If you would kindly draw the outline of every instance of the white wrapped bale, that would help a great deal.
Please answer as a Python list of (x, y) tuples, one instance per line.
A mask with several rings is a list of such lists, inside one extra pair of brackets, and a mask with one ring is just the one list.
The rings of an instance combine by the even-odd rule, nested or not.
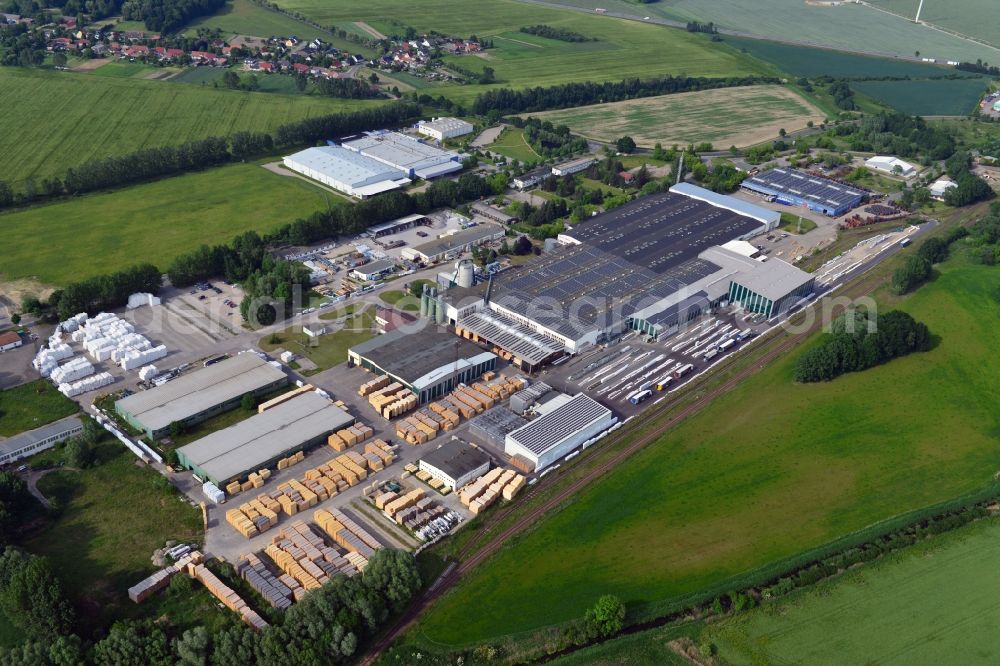
[(138, 374), (140, 378), (144, 381), (148, 381), (156, 376), (160, 373), (155, 365), (150, 364), (141, 368)]

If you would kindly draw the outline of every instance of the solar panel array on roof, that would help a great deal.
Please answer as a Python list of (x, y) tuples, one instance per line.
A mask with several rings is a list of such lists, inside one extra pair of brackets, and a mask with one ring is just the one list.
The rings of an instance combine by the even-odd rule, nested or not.
[(473, 312), (458, 322), (458, 327), (472, 332), (514, 354), (533, 365), (539, 364), (563, 350), (563, 346), (496, 312), (491, 311)]
[(855, 206), (866, 195), (865, 191), (830, 180), (792, 169), (775, 168), (758, 174), (744, 182), (744, 186), (752, 188), (758, 186), (772, 190), (776, 193), (786, 193), (805, 202), (810, 202), (826, 207), (841, 208)]
[(514, 441), (537, 456), (541, 455), (600, 419), (605, 418), (611, 413), (609, 409), (601, 405), (585, 394), (579, 393), (564, 404), (509, 434)]

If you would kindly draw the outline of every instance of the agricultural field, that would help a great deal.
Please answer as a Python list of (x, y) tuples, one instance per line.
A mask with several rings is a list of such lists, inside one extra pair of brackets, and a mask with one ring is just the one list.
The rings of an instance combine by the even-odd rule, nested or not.
[[(399, 0), (387, 0), (375, 4), (362, 0), (349, 0), (333, 3), (316, 0), (281, 0), (278, 5), (299, 12), (323, 24), (341, 24), (351, 21), (364, 21), (382, 32), (401, 32), (399, 25), (410, 25), (419, 31), (434, 31), (466, 37), (473, 34), (494, 39), (495, 47), (481, 56), (447, 57), (446, 61), (477, 72), (487, 65), (494, 69), (497, 83), (490, 86), (474, 85), (441, 87), (440, 92), (456, 101), (467, 102), (489, 87), (545, 86), (585, 80), (600, 81), (619, 80), (633, 76), (649, 77), (683, 73), (694, 76), (733, 76), (758, 72), (759, 66), (746, 64), (739, 54), (722, 45), (711, 42), (707, 36), (673, 30), (665, 31), (663, 27), (594, 16), (534, 5), (528, 6), (512, 0), (493, 0), (489, 12), (472, 12), (460, 0), (432, 0), (416, 3)], [(542, 23), (574, 31), (599, 40), (594, 42), (570, 43), (519, 33), (520, 26)]]
[(796, 77), (816, 77), (826, 75), (837, 78), (901, 77), (924, 78), (943, 77), (955, 73), (952, 68), (896, 59), (867, 56), (819, 48), (814, 48), (761, 40), (725, 36), (724, 42), (739, 50), (774, 66), (786, 73)]
[(806, 663), (817, 665), (846, 663), (892, 665), (951, 663), (996, 663), (1000, 656), (1000, 638), (994, 629), (1000, 620), (1000, 581), (995, 574), (995, 556), (1000, 550), (1000, 525), (995, 518), (942, 535), (827, 582), (709, 627), (703, 636), (717, 645), (721, 657), (731, 665)]
[[(920, 17), (922, 23), (926, 23), (1000, 47), (1000, 18), (996, 11), (996, 4), (990, 0), (949, 0), (945, 2), (925, 2)], [(921, 0), (866, 0), (869, 4), (879, 9), (896, 14), (910, 20), (914, 19)]]
[[(328, 194), (299, 178), (281, 176), (251, 164), (241, 164), (152, 182), (109, 193), (97, 193), (46, 205), (0, 214), (0, 223), (6, 235), (2, 277), (9, 279), (32, 278), (46, 284), (60, 285), (91, 276), (119, 270), (140, 261), (151, 261), (164, 270), (173, 258), (204, 243), (224, 243), (245, 230), (267, 231), (328, 206)], [(153, 232), (157, 242), (148, 242)]]
[(995, 444), (1000, 407), (1000, 360), (990, 351), (1000, 344), (1000, 305), (989, 295), (1000, 286), (1000, 269), (971, 264), (960, 256), (939, 266), (940, 276), (902, 300), (880, 290), (876, 295), (883, 308), (901, 308), (927, 324), (939, 341), (934, 349), (826, 383), (803, 385), (793, 383), (794, 364), (809, 344), (768, 366), (577, 495), (572, 503), (545, 520), (472, 573), (430, 610), (413, 636), (415, 641), (460, 646), (536, 629), (579, 617), (603, 594), (618, 594), (629, 606), (634, 617), (647, 617), (693, 593), (834, 540), (873, 523), (983, 487), (1000, 467), (1000, 453)]
[(44, 531), (23, 544), (28, 551), (49, 558), (55, 571), (73, 574), (60, 576), (70, 597), (79, 607), (90, 611), (83, 618), (88, 625), (100, 625), (112, 618), (135, 615), (140, 610), (126, 596), (126, 589), (153, 570), (150, 560), (153, 550), (162, 546), (167, 539), (201, 539), (201, 512), (173, 494), (168, 494), (159, 487), (159, 475), (136, 464), (136, 459), (116, 441), (109, 440), (97, 446), (98, 466), (84, 471), (60, 470), (47, 474), (38, 483), (39, 490), (49, 499), (57, 501), (64, 509)]
[[(186, 69), (177, 75), (170, 78), (170, 82), (212, 87), (217, 88), (224, 88), (223, 79), (226, 69), (220, 68), (199, 67), (192, 69)], [(266, 92), (300, 95), (304, 93), (297, 89), (295, 78), (290, 75), (255, 73), (259, 87), (259, 92)], [(245, 81), (250, 73), (240, 72)]]
[(0, 437), (9, 437), (47, 424), (75, 413), (79, 410), (78, 405), (64, 396), (48, 381), (41, 379), (6, 390), (0, 391)]
[(294, 120), (359, 108), (379, 102), (204, 89), (200, 87), (168, 85), (164, 82), (8, 67), (0, 68), (0, 108), (6, 109), (0, 118), (0, 152), (5, 158), (0, 165), (0, 178), (20, 188), (26, 179), (61, 176), (67, 168), (97, 158), (242, 131), (267, 131)]
[(526, 141), (523, 130), (512, 127), (507, 127), (496, 140), (487, 148), (492, 152), (504, 155), (509, 158), (518, 160), (525, 163), (540, 161), (544, 159)]
[[(800, 0), (673, 0), (648, 4), (637, 4), (628, 0), (551, 0), (571, 7), (592, 9), (598, 7), (640, 19), (649, 14), (651, 18), (685, 22), (690, 21), (713, 22), (721, 28), (756, 37), (792, 40), (802, 44), (859, 52), (913, 58), (915, 52), (942, 60), (958, 60), (975, 61), (978, 57), (993, 63), (1000, 58), (1000, 49), (914, 23), (909, 19), (887, 13), (862, 4), (843, 2), (836, 6), (825, 6)], [(984, 9), (961, 20), (965, 23), (975, 22), (977, 16), (994, 9), (990, 0), (960, 0), (955, 4)], [(940, 3), (940, 12), (954, 13), (952, 2)], [(984, 29), (996, 22), (995, 14), (984, 23)], [(894, 3), (908, 0), (876, 0), (876, 4), (886, 1)]]
[(665, 145), (711, 142), (717, 147), (754, 145), (777, 137), (781, 128), (790, 132), (805, 128), (810, 120), (820, 124), (826, 118), (818, 109), (791, 90), (775, 85), (710, 90), (675, 94), (530, 114), (558, 125), (568, 125), (574, 133), (599, 141), (610, 142), (621, 136), (631, 136), (639, 146), (652, 148), (657, 141)]
[(882, 102), (897, 110), (911, 115), (932, 116), (966, 116), (978, 107), (979, 102), (987, 88), (987, 78), (968, 78), (962, 79), (919, 80), (899, 81), (863, 81), (851, 82), (851, 88), (857, 92)]

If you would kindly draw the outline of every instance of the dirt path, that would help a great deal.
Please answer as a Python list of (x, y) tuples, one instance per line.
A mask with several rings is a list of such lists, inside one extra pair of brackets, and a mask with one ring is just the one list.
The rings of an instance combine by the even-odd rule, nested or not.
[(358, 21), (354, 24), (377, 40), (383, 40), (388, 38), (384, 35), (365, 22)]
[[(37, 487), (37, 483), (41, 478), (49, 473), (57, 470), (57, 467), (38, 471), (31, 470), (24, 473), (24, 477), (29, 493), (34, 497), (47, 509), (51, 509), (51, 503)], [(61, 469), (70, 469), (68, 468), (58, 468)]]
[(84, 62), (72, 67), (70, 71), (77, 72), (85, 72), (92, 71), (112, 61), (111, 59), (105, 58), (96, 58)]

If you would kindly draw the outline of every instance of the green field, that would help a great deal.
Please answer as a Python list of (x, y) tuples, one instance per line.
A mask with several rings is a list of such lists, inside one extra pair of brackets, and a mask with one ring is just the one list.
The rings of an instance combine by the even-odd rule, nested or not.
[(507, 127), (501, 134), (496, 141), (488, 146), (488, 150), (525, 163), (542, 161), (544, 158), (535, 151), (527, 142), (524, 136), (523, 130), (513, 127)]
[(162, 73), (168, 71), (164, 68), (157, 67), (139, 62), (112, 61), (88, 72), (90, 75), (108, 78), (143, 78), (148, 75), (155, 73)]
[[(204, 244), (224, 243), (245, 230), (267, 231), (326, 207), (331, 196), (299, 178), (279, 176), (253, 164), (240, 164), (157, 181), (109, 193), (99, 193), (0, 215), (0, 224), (8, 237), (1, 270), (6, 279), (33, 278), (43, 283), (57, 285), (126, 267), (140, 261), (151, 261), (164, 270), (173, 257)], [(148, 242), (154, 233), (156, 242)]]
[[(912, 57), (917, 49), (924, 55), (942, 60), (960, 60), (975, 61), (978, 57), (993, 63), (1000, 57), (1000, 50), (914, 23), (910, 20), (859, 4), (844, 2), (837, 6), (820, 6), (796, 0), (672, 0), (640, 5), (630, 0), (549, 0), (574, 7), (589, 8), (600, 7), (641, 19), (645, 16), (685, 22), (693, 20), (715, 23), (718, 27), (765, 38), (790, 39), (805, 43), (851, 51), (874, 52)], [(983, 8), (975, 14), (970, 14), (968, 22), (976, 21), (979, 15), (987, 16), (984, 29), (996, 24), (995, 7), (989, 0), (959, 0), (956, 5)], [(962, 14), (962, 10), (954, 10), (952, 2), (936, 3), (929, 0), (924, 9), (939, 3), (939, 13)], [(995, 30), (990, 37), (997, 38)]]
[(876, 99), (902, 112), (913, 115), (932, 116), (965, 116), (978, 107), (978, 102), (986, 91), (988, 79), (982, 78), (956, 79), (898, 81), (858, 81), (850, 84), (855, 91)]
[[(600, 81), (683, 73), (694, 76), (732, 76), (756, 71), (728, 48), (711, 42), (708, 37), (654, 26), (533, 5), (527, 6), (511, 0), (491, 0), (488, 12), (469, 11), (467, 4), (458, 0), (427, 0), (417, 3), (400, 0), (383, 0), (375, 4), (364, 0), (345, 0), (334, 3), (318, 0), (281, 0), (278, 5), (299, 12), (325, 25), (364, 21), (383, 31), (392, 31), (393, 20), (421, 31), (435, 30), (442, 33), (466, 37), (473, 34), (494, 39), (495, 47), (482, 56), (448, 57), (446, 61), (477, 72), (487, 65), (495, 70), (497, 82), (494, 86), (473, 85), (441, 87), (440, 93), (459, 101), (469, 101), (487, 87), (550, 85), (587, 80)], [(596, 42), (570, 43), (519, 33), (520, 26), (543, 23), (597, 38)]]
[[(573, 503), (544, 521), (467, 577), (426, 615), (418, 635), (433, 643), (458, 645), (531, 630), (582, 616), (601, 593), (617, 594), (642, 618), (673, 601), (733, 577), (826, 543), (875, 522), (982, 487), (1000, 467), (996, 436), (1000, 421), (1000, 358), (991, 352), (1000, 342), (1000, 305), (989, 296), (1000, 284), (1000, 270), (954, 259), (940, 267), (941, 276), (895, 305), (927, 324), (940, 343), (932, 350), (824, 384), (797, 385), (791, 380), (799, 350), (770, 365), (576, 496)], [(882, 293), (883, 306), (894, 299)]]
[[(272, 352), (279, 348), (291, 351), (297, 355), (306, 357), (317, 365), (319, 371), (328, 369), (347, 361), (347, 350), (374, 337), (374, 308), (365, 308), (359, 313), (355, 314), (356, 307), (344, 312), (345, 318), (343, 329), (315, 338), (304, 335), (300, 328), (290, 328), (277, 332), (278, 341), (273, 343), (270, 335), (261, 338), (259, 345), (262, 350)], [(307, 370), (305, 374), (314, 374)]]
[(780, 229), (789, 233), (804, 234), (817, 228), (817, 224), (812, 220), (798, 215), (794, 215), (786, 212), (781, 212), (781, 218)]
[(763, 85), (709, 90), (652, 97), (529, 114), (557, 125), (567, 125), (576, 133), (589, 138), (610, 143), (621, 136), (631, 136), (639, 146), (651, 148), (658, 142), (666, 145), (710, 142), (719, 147), (754, 145), (779, 136), (780, 128), (790, 132), (804, 129), (809, 121), (821, 124), (826, 116), (790, 89), (775, 85)]
[(41, 379), (9, 389), (0, 391), (0, 437), (9, 437), (31, 429), (37, 428), (77, 412), (78, 405), (64, 396), (48, 381)]
[(38, 487), (50, 500), (54, 499), (65, 509), (44, 532), (23, 544), (30, 553), (48, 556), (70, 596), (85, 612), (80, 616), (86, 626), (101, 626), (111, 619), (145, 612), (126, 598), (126, 589), (154, 570), (149, 558), (155, 548), (162, 547), (167, 539), (202, 539), (200, 511), (174, 495), (167, 495), (155, 485), (159, 475), (149, 469), (136, 464), (136, 458), (116, 441), (110, 440), (98, 445), (99, 466), (81, 472), (62, 470), (50, 473), (39, 481)]
[(0, 179), (21, 185), (25, 179), (62, 175), (66, 169), (92, 159), (131, 152), (143, 148), (175, 144), (211, 136), (226, 135), (239, 131), (269, 131), (282, 124), (307, 117), (359, 108), (374, 102), (332, 99), (299, 95), (283, 95), (204, 89), (197, 87), (167, 85), (163, 82), (5, 67), (0, 69), (0, 105), (5, 111), (0, 117), (0, 152), (4, 157), (0, 170)]
[[(921, 22), (935, 25), (950, 31), (959, 33), (996, 46), (1000, 46), (1000, 17), (997, 13), (997, 4), (991, 0), (948, 0), (948, 2), (925, 2), (920, 16)], [(868, 0), (869, 4), (912, 20), (916, 15), (920, 0)]]
[[(170, 82), (181, 83), (218, 88), (224, 87), (222, 82), (226, 69), (220, 68), (199, 67), (186, 69), (181, 73), (169, 79)], [(283, 74), (272, 74), (256, 73), (260, 92), (267, 92), (289, 94), (302, 94), (297, 88), (294, 76)], [(249, 80), (249, 73), (240, 73), (244, 80)]]
[(718, 646), (721, 658), (731, 665), (807, 663), (815, 666), (841, 664), (913, 665), (995, 663), (1000, 659), (1000, 637), (994, 629), (1000, 619), (1000, 581), (995, 574), (995, 561), (1000, 552), (1000, 525), (993, 519), (938, 537), (814, 588), (709, 627), (705, 635)]
[(952, 68), (895, 59), (872, 57), (817, 48), (813, 48), (760, 40), (740, 38), (725, 36), (724, 41), (733, 47), (771, 64), (796, 77), (808, 77), (829, 76), (837, 78), (901, 77), (925, 78), (946, 76), (955, 72)]

